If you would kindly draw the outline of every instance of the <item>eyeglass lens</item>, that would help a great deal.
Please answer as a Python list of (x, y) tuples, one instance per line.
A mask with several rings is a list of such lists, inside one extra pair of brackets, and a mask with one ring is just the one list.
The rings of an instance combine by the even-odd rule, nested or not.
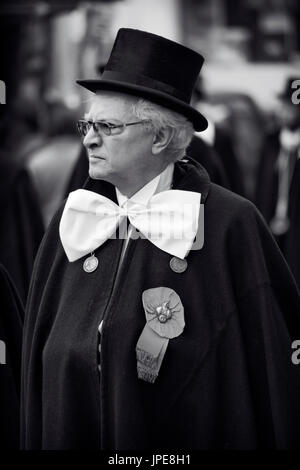
[(92, 125), (93, 127), (94, 132), (99, 133), (103, 133), (107, 135), (111, 135), (113, 129), (114, 133), (121, 133), (124, 126), (118, 124), (116, 127), (114, 127), (104, 122), (96, 122), (80, 120), (79, 122), (78, 120), (78, 130), (81, 135), (84, 136), (88, 133)]

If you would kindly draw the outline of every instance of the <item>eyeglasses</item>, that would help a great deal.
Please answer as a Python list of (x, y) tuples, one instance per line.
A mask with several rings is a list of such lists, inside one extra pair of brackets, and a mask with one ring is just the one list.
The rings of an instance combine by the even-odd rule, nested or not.
[(142, 123), (149, 122), (149, 120), (144, 120), (128, 123), (121, 123), (113, 124), (108, 122), (102, 121), (93, 121), (79, 120), (77, 123), (77, 128), (81, 136), (86, 136), (92, 126), (94, 131), (94, 132), (98, 134), (104, 134), (108, 136), (123, 133), (126, 127), (129, 126), (136, 125)]

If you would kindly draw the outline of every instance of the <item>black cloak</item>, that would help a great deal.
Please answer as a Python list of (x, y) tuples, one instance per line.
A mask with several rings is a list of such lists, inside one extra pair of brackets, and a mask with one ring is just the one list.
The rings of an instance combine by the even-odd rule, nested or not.
[[(181, 190), (201, 192), (205, 215), (205, 241), (202, 249), (189, 251), (186, 271), (177, 274), (170, 267), (170, 256), (145, 239), (130, 240), (120, 272), (116, 275), (123, 240), (111, 239), (95, 251), (100, 266), (91, 274), (82, 269), (84, 258), (69, 264), (57, 233), (62, 210), (55, 215), (42, 243), (35, 264), (25, 322), (22, 374), (22, 446), (27, 449), (153, 449), (215, 449), (300, 448), (300, 368), (292, 363), (292, 340), (300, 338), (300, 298), (292, 276), (263, 219), (252, 203), (210, 182), (207, 172), (197, 163), (180, 161), (175, 164), (173, 187)], [(170, 340), (157, 380), (153, 385), (137, 378), (135, 346), (146, 322), (141, 293), (148, 289), (162, 286), (171, 288), (178, 294), (185, 309), (185, 329), (179, 337)], [(114, 186), (102, 181), (89, 180), (86, 187), (116, 201)], [(98, 325), (103, 318), (100, 385), (97, 365)]]
[(24, 316), (24, 309), (14, 286), (5, 268), (0, 263), (0, 338), (1, 342), (0, 387), (0, 449), (18, 449), (20, 432), (19, 422), (20, 410), (20, 384), (21, 362), (22, 336), (22, 332)]

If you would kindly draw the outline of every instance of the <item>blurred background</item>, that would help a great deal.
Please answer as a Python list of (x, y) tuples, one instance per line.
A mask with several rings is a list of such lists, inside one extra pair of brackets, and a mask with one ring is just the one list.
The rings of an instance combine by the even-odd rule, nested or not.
[[(5, 84), (5, 104), (0, 105), (0, 149), (1, 157), (0, 208), (10, 211), (5, 222), (7, 229), (1, 236), (2, 253), (0, 260), (12, 274), (24, 300), (25, 299), (33, 261), (39, 241), (53, 214), (70, 189), (80, 186), (87, 175), (87, 162), (81, 155), (82, 169), (76, 174), (79, 157), (83, 152), (76, 128), (76, 120), (81, 117), (89, 105), (91, 94), (75, 84), (77, 78), (97, 78), (101, 65), (106, 64), (117, 30), (121, 27), (132, 27), (163, 35), (199, 51), (206, 58), (193, 102), (210, 120), (209, 130), (199, 136), (220, 158), (214, 169), (220, 175), (212, 179), (252, 200), (256, 199), (257, 173), (266, 136), (280, 126), (279, 117), (281, 104), (277, 96), (283, 89), (288, 77), (300, 75), (300, 2), (296, 0), (109, 0), (83, 2), (74, 0), (56, 2), (22, 0), (18, 2), (2, 2), (0, 8), (1, 63), (0, 78)], [(22, 225), (19, 218), (14, 211), (22, 205)], [(198, 146), (192, 155), (196, 158)], [(228, 173), (222, 180), (221, 173)]]

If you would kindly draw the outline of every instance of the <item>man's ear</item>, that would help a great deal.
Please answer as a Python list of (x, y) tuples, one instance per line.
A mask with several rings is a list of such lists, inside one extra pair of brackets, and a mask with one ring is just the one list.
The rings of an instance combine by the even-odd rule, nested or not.
[(175, 130), (172, 128), (168, 126), (162, 128), (155, 134), (153, 138), (152, 149), (152, 153), (153, 155), (157, 155), (164, 151), (172, 139), (174, 135)]

